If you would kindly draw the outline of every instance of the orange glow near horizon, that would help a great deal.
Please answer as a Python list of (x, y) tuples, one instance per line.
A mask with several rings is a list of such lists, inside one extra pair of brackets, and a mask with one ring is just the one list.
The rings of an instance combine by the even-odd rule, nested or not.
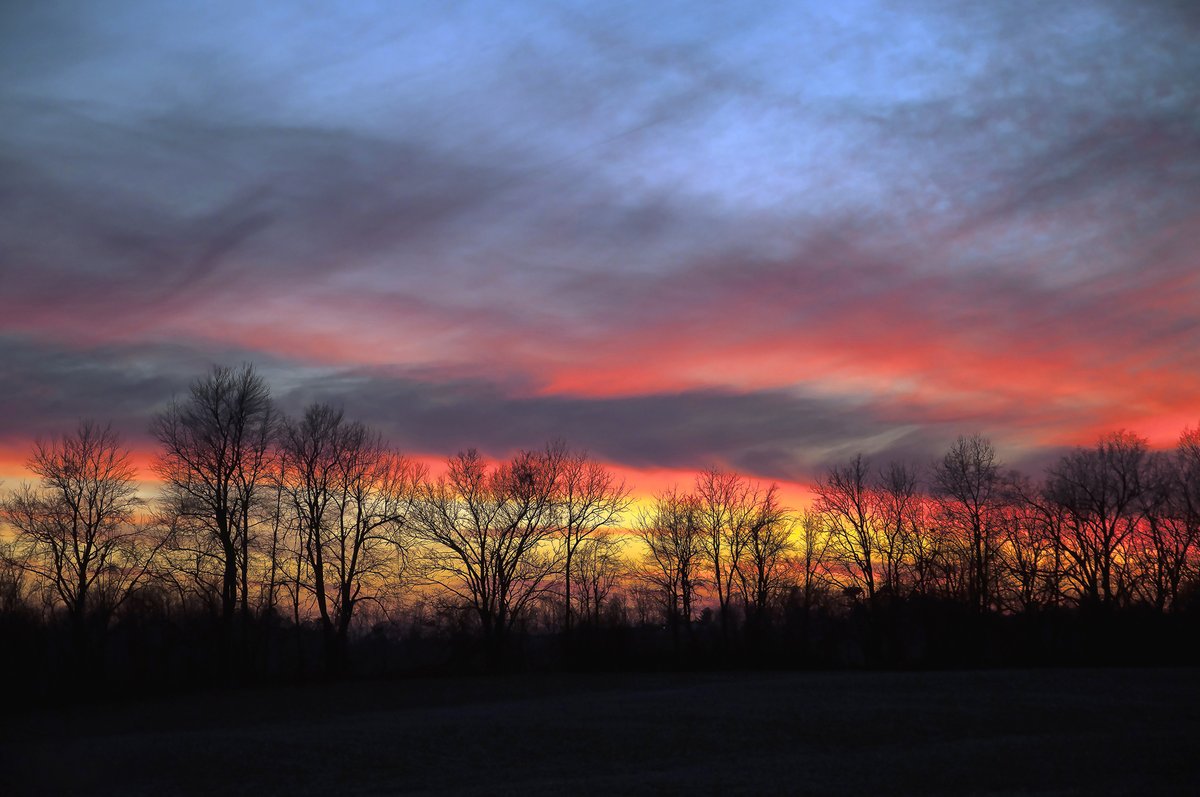
[[(676, 488), (686, 491), (692, 488), (699, 471), (682, 469), (640, 469), (604, 462), (619, 479), (623, 479), (630, 492), (633, 512), (649, 504), (655, 496), (668, 489)], [(10, 442), (0, 447), (0, 488), (11, 488), (23, 483), (36, 483), (37, 477), (25, 467), (33, 444), (32, 440), (27, 448)], [(136, 471), (139, 488), (144, 498), (153, 498), (161, 483), (152, 469), (156, 454), (153, 449), (131, 449), (131, 461)], [(786, 507), (798, 510), (808, 506), (812, 499), (811, 486), (796, 482), (751, 478), (764, 486), (775, 482)], [(447, 457), (433, 454), (415, 454), (410, 457), (426, 468), (430, 478), (436, 478), (445, 472)], [(487, 458), (492, 466), (502, 460), (498, 458)]]
[[(629, 489), (632, 502), (626, 521), (631, 521), (638, 511), (648, 507), (655, 496), (669, 489), (692, 490), (699, 470), (631, 467), (611, 462), (603, 462)], [(0, 488), (13, 488), (23, 483), (36, 483), (36, 477), (25, 467), (34, 441), (26, 445), (10, 440), (0, 445)], [(812, 483), (760, 478), (748, 474), (749, 480), (762, 486), (776, 484), (784, 507), (797, 512), (807, 509), (815, 499)], [(161, 484), (152, 470), (156, 454), (153, 449), (131, 449), (131, 459), (137, 473), (139, 489), (145, 499), (153, 498)], [(1156, 435), (1148, 438), (1152, 448), (1161, 450), (1174, 444), (1188, 423), (1173, 427), (1165, 423), (1155, 429)], [(409, 455), (425, 468), (430, 478), (436, 478), (445, 472), (447, 457), (439, 454), (422, 453)], [(1063, 444), (1087, 446), (1095, 441), (1094, 437)], [(494, 466), (504, 458), (488, 457), (487, 461)], [(1107, 427), (1096, 434), (1114, 431)]]

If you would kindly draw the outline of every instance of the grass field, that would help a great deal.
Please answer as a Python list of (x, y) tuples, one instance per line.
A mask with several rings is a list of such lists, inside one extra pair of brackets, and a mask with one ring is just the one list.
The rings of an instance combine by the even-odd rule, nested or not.
[(1, 794), (760, 794), (1200, 794), (1200, 670), (1057, 670), (910, 673), (840, 673), (534, 676), (396, 681), (199, 694), (154, 701), (24, 713), (9, 718), (4, 728)]

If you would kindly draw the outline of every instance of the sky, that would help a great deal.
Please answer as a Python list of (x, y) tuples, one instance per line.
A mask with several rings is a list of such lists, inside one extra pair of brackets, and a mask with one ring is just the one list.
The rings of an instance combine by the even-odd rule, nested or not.
[(0, 8), (0, 475), (12, 486), (32, 439), (68, 430), (82, 416), (111, 421), (145, 462), (152, 451), (148, 419), (213, 364), (255, 363), (286, 412), (330, 400), (413, 454), (437, 458), (471, 446), (497, 457), (559, 437), (588, 450), (647, 488), (710, 466), (800, 485), (855, 453), (927, 463), (960, 434), (988, 434), (1008, 464), (1031, 468), (1110, 429), (1129, 428), (1163, 447), (1200, 419), (1200, 6), (1186, 2), (687, 2), (112, 3), (8, 2)]

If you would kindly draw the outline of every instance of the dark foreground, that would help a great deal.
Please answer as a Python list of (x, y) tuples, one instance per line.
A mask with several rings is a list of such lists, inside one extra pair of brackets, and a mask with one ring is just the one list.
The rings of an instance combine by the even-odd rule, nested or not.
[(370, 683), (195, 695), (130, 705), (29, 713), (5, 720), (0, 791), (7, 794), (669, 794), (1200, 794), (1200, 671), (1175, 669), (872, 673), (529, 676)]

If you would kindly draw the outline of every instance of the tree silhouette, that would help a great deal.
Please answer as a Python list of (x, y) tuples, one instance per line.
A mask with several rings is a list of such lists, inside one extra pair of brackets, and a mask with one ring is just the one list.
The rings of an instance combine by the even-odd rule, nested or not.
[(415, 463), (386, 448), (380, 439), (359, 423), (346, 422), (342, 412), (324, 404), (311, 405), (300, 420), (284, 419), (281, 431), (281, 487), (299, 534), (300, 555), (305, 566), (299, 584), (314, 596), (323, 633), (327, 668), (332, 674), (344, 670), (348, 634), (356, 605), (381, 584), (400, 579), (399, 567), (408, 548), (404, 535), (423, 472)]
[(1002, 605), (1014, 611), (1029, 612), (1054, 603), (1060, 591), (1062, 564), (1061, 541), (1061, 513), (1041, 498), (1041, 489), (1021, 475), (1013, 473), (1005, 479), (1004, 497), (996, 514), (996, 522), (999, 528), (998, 579), (1001, 586), (1000, 600)]
[(656, 496), (651, 507), (640, 512), (634, 523), (634, 531), (645, 546), (646, 554), (643, 564), (642, 578), (648, 584), (677, 643), (680, 628), (691, 623), (695, 595), (700, 582), (699, 572), (703, 554), (703, 532), (698, 520), (699, 509), (695, 497), (681, 493), (676, 489), (669, 489)]
[[(319, 403), (277, 423), (266, 383), (251, 367), (213, 369), (155, 418), (152, 429), (161, 446), (154, 466), (164, 485), (152, 519), (136, 494), (136, 473), (115, 432), (92, 422), (35, 447), (27, 466), (41, 481), (8, 492), (0, 503), (0, 630), (19, 644), (22, 677), (51, 680), (97, 663), (99, 652), (137, 677), (160, 673), (313, 674), (308, 651), (320, 648), (326, 673), (345, 673), (352, 650), (364, 652), (355, 670), (401, 660), (421, 669), (457, 659), (459, 634), (477, 629), (488, 665), (498, 666), (515, 637), (532, 658), (548, 646), (537, 637), (584, 624), (604, 631), (591, 638), (640, 667), (688, 635), (686, 667), (708, 661), (761, 661), (962, 664), (964, 651), (974, 662), (1071, 661), (1109, 649), (1162, 661), (1185, 655), (1177, 637), (1190, 627), (1200, 583), (1200, 428), (1184, 430), (1174, 450), (1154, 453), (1143, 438), (1121, 431), (1065, 455), (1039, 479), (1001, 470), (988, 439), (962, 436), (925, 472), (897, 462), (874, 469), (863, 455), (828, 468), (815, 485), (815, 502), (800, 514), (783, 508), (779, 489), (734, 472), (699, 472), (692, 490), (666, 489), (633, 512), (629, 488), (607, 467), (560, 442), (492, 464), (474, 449), (454, 456), (436, 480), (339, 410)], [(355, 629), (375, 619), (370, 631), (351, 649)], [(293, 652), (273, 630), (290, 626)], [(290, 618), (272, 610), (290, 594)], [(720, 622), (720, 638), (710, 636), (709, 615)], [(1155, 623), (1140, 623), (1149, 611), (1165, 615)], [(611, 633), (630, 621), (640, 625), (629, 633)]]
[(1126, 432), (1118, 432), (1103, 437), (1093, 448), (1080, 448), (1064, 456), (1049, 474), (1048, 491), (1065, 512), (1068, 543), (1064, 548), (1073, 565), (1068, 573), (1076, 582), (1083, 597), (1092, 602), (1110, 604), (1127, 597), (1131, 586), (1128, 578), (1121, 572), (1125, 563), (1125, 545), (1135, 533), (1141, 516), (1141, 500), (1146, 488), (1147, 444), (1144, 439)]
[(823, 518), (819, 513), (812, 511), (805, 511), (799, 519), (798, 528), (797, 552), (794, 559), (794, 565), (798, 575), (798, 586), (803, 607), (806, 613), (814, 604), (818, 595), (824, 591), (829, 584), (829, 577), (827, 570), (829, 563), (830, 535), (823, 525)]
[[(585, 604), (590, 608), (599, 609), (596, 592), (607, 579), (608, 561), (612, 554), (612, 546), (601, 543), (590, 544), (602, 530), (616, 524), (630, 504), (630, 489), (608, 469), (588, 456), (586, 452), (572, 452), (563, 444), (557, 443), (547, 449), (547, 463), (555, 470), (554, 499), (563, 550), (563, 629), (570, 633), (573, 613), (572, 582), (581, 574), (589, 581), (584, 588), (592, 591)], [(576, 567), (576, 560), (585, 545), (589, 548), (583, 570)]]
[(489, 661), (494, 666), (499, 665), (509, 633), (532, 601), (542, 596), (550, 588), (549, 578), (560, 566), (551, 543), (559, 532), (554, 501), (557, 475), (555, 458), (544, 452), (522, 451), (505, 464), (490, 469), (478, 452), (472, 449), (450, 458), (445, 476), (422, 486), (412, 517), (413, 532), (425, 543), (423, 570), (430, 583), (440, 586), (475, 614), (482, 632)]
[(830, 536), (831, 547), (853, 585), (865, 590), (868, 599), (873, 601), (876, 590), (876, 531), (880, 520), (877, 516), (878, 505), (870, 481), (870, 463), (861, 454), (845, 465), (831, 467), (823, 478), (817, 481), (815, 489), (817, 496), (815, 507), (822, 519), (822, 526)]
[(573, 581), (576, 586), (573, 594), (574, 612), (594, 628), (600, 625), (602, 613), (610, 598), (617, 590), (627, 570), (623, 555), (623, 540), (614, 534), (602, 533), (584, 539), (576, 549), (572, 562)]
[(904, 594), (912, 579), (909, 573), (915, 538), (919, 533), (922, 516), (922, 497), (919, 491), (916, 470), (903, 463), (893, 462), (881, 470), (874, 493), (877, 520), (876, 539), (879, 567), (879, 587), (889, 595), (900, 596)]
[(765, 489), (754, 489), (747, 494), (750, 511), (746, 519), (746, 532), (742, 555), (737, 571), (741, 592), (746, 602), (747, 620), (752, 629), (759, 632), (770, 622), (772, 610), (789, 585), (789, 558), (795, 547), (793, 542), (794, 524), (790, 515), (779, 503), (777, 486), (773, 484)]
[(12, 557), (43, 589), (48, 589), (67, 617), (73, 651), (80, 666), (88, 666), (91, 628), (103, 631), (112, 616), (143, 578), (159, 544), (151, 540), (136, 514), (141, 506), (129, 453), (122, 445), (119, 437), (110, 427), (83, 420), (72, 434), (37, 443), (26, 467), (41, 479), (37, 486), (25, 485), (2, 505), (3, 518), (17, 531)]
[(738, 474), (708, 468), (696, 476), (694, 497), (695, 519), (699, 526), (701, 546), (710, 577), (708, 581), (717, 596), (718, 613), (723, 639), (728, 643), (731, 609), (736, 590), (746, 581), (740, 571), (753, 528), (760, 512), (761, 491)]
[(999, 532), (997, 515), (1001, 494), (1001, 475), (994, 448), (987, 438), (975, 435), (968, 437), (959, 437), (934, 468), (934, 480), (943, 520), (959, 533), (965, 546), (968, 601), (978, 613), (988, 612), (992, 605), (993, 562), (998, 545)]
[(256, 502), (260, 500), (270, 472), (275, 420), (268, 384), (247, 364), (236, 370), (216, 365), (207, 376), (192, 383), (187, 398), (173, 401), (152, 423), (152, 432), (161, 446), (154, 468), (164, 484), (164, 511), (174, 515), (178, 531), (197, 539), (191, 549), (199, 559), (215, 558), (220, 572), (220, 614), (227, 641), (231, 641), (235, 615), (240, 606), (243, 629), (249, 613), (249, 578), (250, 544)]

